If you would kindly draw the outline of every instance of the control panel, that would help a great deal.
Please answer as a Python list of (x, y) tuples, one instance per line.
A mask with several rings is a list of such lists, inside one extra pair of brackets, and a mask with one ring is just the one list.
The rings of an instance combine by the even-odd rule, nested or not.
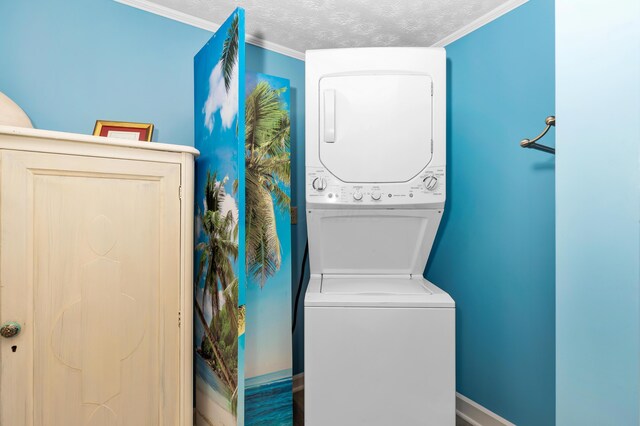
[(445, 167), (430, 166), (426, 168), (410, 181), (401, 183), (350, 183), (342, 182), (322, 167), (307, 167), (306, 182), (306, 198), (307, 204), (330, 204), (336, 206), (352, 206), (361, 205), (369, 207), (380, 206), (392, 207), (401, 205), (432, 204), (440, 204), (445, 202)]

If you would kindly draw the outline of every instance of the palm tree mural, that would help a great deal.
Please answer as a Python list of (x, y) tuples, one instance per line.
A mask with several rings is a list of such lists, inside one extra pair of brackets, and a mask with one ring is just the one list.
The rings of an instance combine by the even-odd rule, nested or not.
[[(204, 198), (204, 206), (199, 205), (196, 213), (200, 237), (195, 248), (196, 264), (195, 277), (196, 293), (194, 310), (196, 318), (202, 325), (201, 335), (196, 337), (198, 360), (197, 369), (206, 368), (211, 374), (197, 373), (210, 390), (228, 400), (228, 407), (221, 407), (235, 418), (237, 408), (238, 392), (238, 330), (241, 325), (238, 310), (238, 219), (236, 209), (230, 209), (233, 199), (226, 191), (237, 176), (235, 170), (223, 173), (220, 168), (227, 159), (215, 152), (210, 157), (202, 156), (196, 165), (197, 177), (202, 179), (204, 188), (198, 198)], [(238, 87), (238, 73), (240, 42), (239, 30), (243, 25), (240, 13), (235, 13), (223, 25), (225, 29), (218, 33), (224, 37), (223, 41), (216, 35), (196, 56), (196, 99), (199, 104), (200, 95), (207, 93), (209, 98), (203, 99), (204, 126), (202, 137), (198, 133), (196, 142), (205, 153), (216, 144), (224, 149), (237, 150), (238, 132), (229, 131), (229, 124), (214, 126), (215, 120), (221, 120), (221, 106), (226, 99), (211, 99), (216, 96), (229, 98)], [(207, 396), (207, 389), (200, 398), (210, 399), (209, 403), (219, 403)], [(215, 70), (216, 74), (215, 85), (210, 81)], [(209, 420), (206, 413), (200, 413), (205, 420)], [(218, 91), (218, 87), (224, 83), (224, 90)], [(230, 119), (238, 122), (236, 114)], [(216, 65), (211, 69), (212, 58)], [(235, 180), (232, 187), (238, 187)]]
[[(226, 194), (224, 186), (229, 180), (226, 176), (221, 182), (217, 182), (217, 174), (208, 172), (205, 188), (204, 211), (201, 215), (202, 229), (208, 239), (196, 245), (196, 249), (200, 254), (199, 264), (196, 282), (200, 283), (204, 275), (204, 284), (201, 304), (196, 300), (196, 313), (203, 324), (208, 341), (201, 345), (202, 350), (210, 348), (225, 381), (233, 392), (237, 386), (236, 370), (237, 366), (237, 355), (224, 350), (229, 344), (222, 345), (225, 341), (219, 340), (222, 334), (229, 335), (225, 340), (234, 340), (237, 336), (237, 280), (233, 268), (233, 263), (238, 258), (237, 227), (231, 210), (224, 214), (222, 210)], [(203, 310), (207, 294), (211, 297), (212, 319), (210, 323), (206, 321)], [(230, 331), (223, 334), (223, 320), (230, 325)], [(220, 312), (223, 304), (225, 313)]]
[[(229, 402), (229, 410), (234, 416), (237, 410), (238, 386), (238, 349), (239, 331), (244, 329), (244, 310), (238, 307), (239, 292), (238, 257), (238, 216), (227, 208), (229, 197), (234, 197), (226, 191), (232, 186), (234, 194), (239, 185), (234, 172), (230, 172), (233, 182), (220, 171), (219, 161), (228, 161), (214, 155), (204, 182), (204, 208), (200, 206), (197, 215), (202, 237), (196, 246), (196, 286), (203, 291), (196, 294), (195, 313), (204, 330), (197, 337), (198, 352), (204, 362), (200, 363), (215, 374), (215, 386), (222, 385), (221, 392)], [(245, 220), (246, 234), (245, 245), (247, 280), (259, 283), (260, 287), (281, 268), (282, 250), (276, 227), (276, 217), (280, 213), (288, 213), (290, 201), (288, 191), (290, 176), (290, 128), (288, 108), (282, 95), (285, 89), (273, 89), (266, 80), (258, 83), (246, 98), (245, 115)], [(222, 71), (222, 78), (228, 97), (235, 90), (238, 76), (239, 30), (241, 23), (237, 13), (230, 22), (221, 51), (219, 39), (214, 55), (220, 55), (216, 64)], [(219, 144), (226, 149), (235, 150), (239, 139), (237, 117), (235, 139), (232, 131), (216, 126), (215, 133), (210, 127), (206, 143)], [(206, 159), (200, 165), (208, 164)]]
[(290, 196), (282, 189), (281, 185), (288, 187), (290, 180), (290, 126), (288, 110), (280, 99), (280, 95), (285, 89), (273, 89), (266, 81), (260, 81), (246, 99), (245, 107), (246, 203), (246, 265), (248, 275), (256, 280), (262, 288), (267, 280), (279, 270), (281, 263), (281, 247), (276, 228), (275, 210), (289, 212)]
[[(208, 171), (204, 191), (204, 210), (200, 217), (203, 232), (206, 236), (205, 240), (196, 245), (196, 249), (199, 254), (199, 260), (196, 283), (204, 282), (201, 301), (195, 300), (195, 311), (204, 328), (199, 350), (229, 389), (231, 410), (235, 414), (237, 406), (238, 316), (238, 279), (235, 274), (234, 267), (238, 257), (238, 227), (232, 211), (223, 212), (223, 204), (226, 197), (225, 186), (228, 182), (228, 176), (218, 182), (217, 173)], [(239, 35), (238, 30), (239, 18), (236, 13), (227, 32), (219, 61), (221, 64), (226, 92), (229, 92), (233, 81), (233, 72), (238, 60)], [(203, 308), (209, 296), (213, 318), (207, 323)], [(232, 185), (237, 188), (237, 180)]]

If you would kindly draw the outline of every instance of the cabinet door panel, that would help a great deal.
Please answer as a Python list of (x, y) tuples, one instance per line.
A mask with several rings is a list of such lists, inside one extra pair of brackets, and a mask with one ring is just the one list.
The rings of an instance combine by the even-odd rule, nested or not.
[(4, 151), (1, 158), (0, 233), (0, 320), (21, 322), (22, 330), (18, 336), (0, 340), (0, 424), (56, 426), (77, 425), (105, 426), (176, 425), (179, 417), (179, 341), (178, 314), (180, 307), (180, 165), (160, 163), (21, 152)]

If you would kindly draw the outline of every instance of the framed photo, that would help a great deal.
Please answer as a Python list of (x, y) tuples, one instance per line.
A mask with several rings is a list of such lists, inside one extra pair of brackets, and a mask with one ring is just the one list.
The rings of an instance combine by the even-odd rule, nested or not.
[(97, 120), (94, 128), (93, 135), (107, 137), (123, 139), (127, 140), (144, 141), (150, 142), (152, 137), (154, 125), (149, 123), (122, 122)]

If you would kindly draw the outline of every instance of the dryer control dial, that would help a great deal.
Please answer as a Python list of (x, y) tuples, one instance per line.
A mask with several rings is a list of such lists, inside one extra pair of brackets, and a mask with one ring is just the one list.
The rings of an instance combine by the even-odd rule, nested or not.
[(362, 192), (361, 192), (358, 190), (356, 190), (353, 194), (353, 196), (354, 200), (358, 201), (362, 200), (363, 196)]
[(376, 201), (380, 200), (381, 198), (381, 193), (378, 191), (373, 191), (371, 194), (371, 198)]
[(319, 191), (323, 191), (325, 190), (327, 186), (327, 182), (325, 178), (316, 177), (312, 182), (312, 186), (315, 190)]
[(424, 188), (428, 190), (428, 191), (432, 191), (435, 190), (438, 184), (438, 180), (436, 176), (431, 175), (426, 177), (423, 181)]

